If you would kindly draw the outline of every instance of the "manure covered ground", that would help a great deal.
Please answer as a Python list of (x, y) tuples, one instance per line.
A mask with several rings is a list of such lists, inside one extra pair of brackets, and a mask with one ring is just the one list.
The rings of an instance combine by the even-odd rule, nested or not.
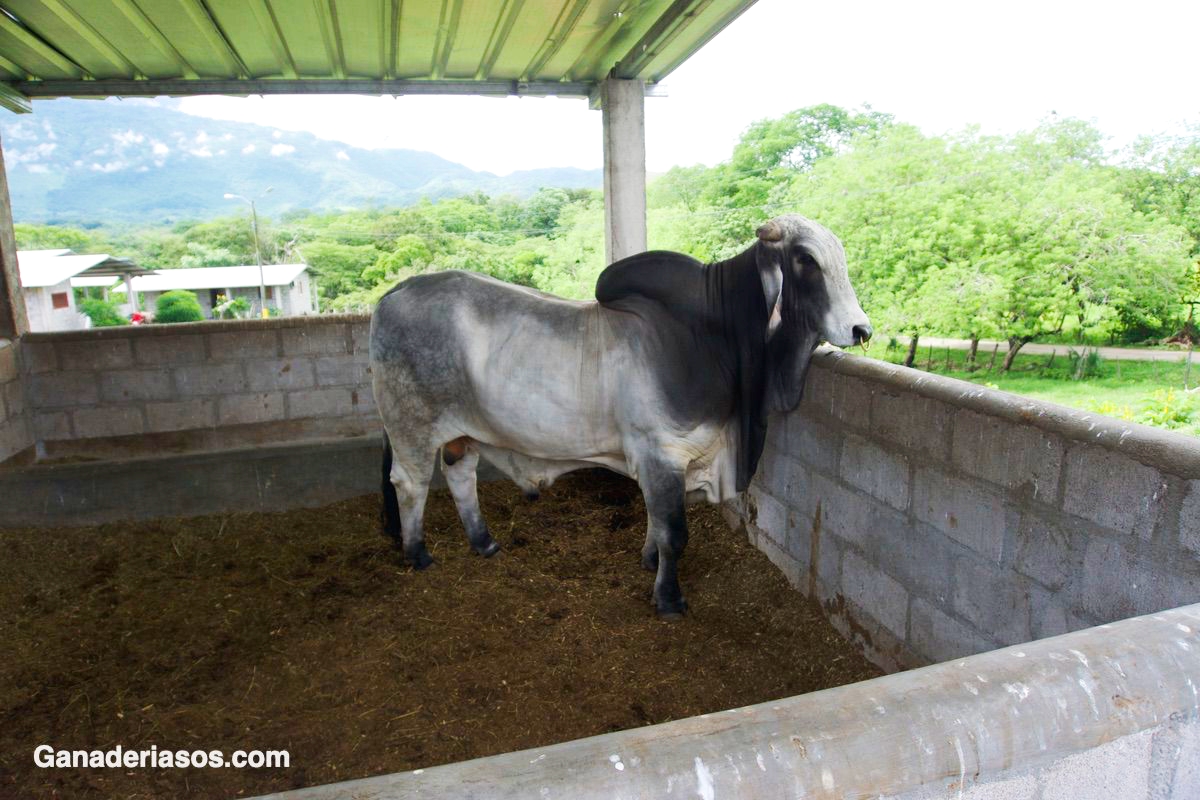
[[(653, 576), (639, 567), (646, 513), (635, 483), (600, 470), (566, 476), (533, 503), (507, 482), (479, 485), (482, 508), (505, 552), (487, 561), (471, 553), (447, 492), (431, 493), (426, 536), (437, 565), (419, 574), (405, 567), (377, 527), (377, 497), (362, 497), (318, 509), (111, 524), (91, 528), (0, 531), (0, 797), (132, 798), (245, 796), (428, 766), (537, 746), (805, 693), (878, 675), (758, 551), (725, 525), (716, 506), (689, 508), (690, 544), (680, 569), (690, 615), (678, 624), (658, 621), (649, 602)], [(123, 749), (288, 750), (288, 769), (40, 769), (32, 755), (39, 743), (62, 749)]]

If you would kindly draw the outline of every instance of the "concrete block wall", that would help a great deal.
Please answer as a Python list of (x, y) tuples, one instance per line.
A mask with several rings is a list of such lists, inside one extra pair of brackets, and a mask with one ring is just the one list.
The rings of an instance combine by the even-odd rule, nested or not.
[(295, 439), (362, 435), (379, 430), (367, 364), (368, 317), (351, 315), (93, 329), (77, 332), (30, 334), (22, 339), (25, 391), (33, 433), (44, 456), (81, 454), (102, 455), (130, 448), (206, 449)]
[(0, 463), (30, 451), (35, 443), (25, 396), (25, 381), (21, 371), (20, 342), (0, 338)]
[(767, 446), (754, 483), (726, 512), (799, 588), (823, 603), (834, 623), (885, 669), (905, 668), (967, 655), (1200, 601), (1200, 443), (1193, 438), (1030, 400), (840, 352), (818, 353), (800, 409), (770, 421)]

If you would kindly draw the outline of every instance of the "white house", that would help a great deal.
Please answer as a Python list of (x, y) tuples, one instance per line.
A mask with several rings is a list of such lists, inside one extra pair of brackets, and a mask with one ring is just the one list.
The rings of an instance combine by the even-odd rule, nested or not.
[(160, 270), (153, 273), (134, 278), (132, 282), (134, 291), (143, 295), (146, 308), (152, 313), (159, 295), (167, 291), (184, 290), (195, 293), (206, 316), (211, 316), (213, 308), (220, 304), (219, 296), (228, 299), (244, 296), (250, 303), (252, 317), (261, 315), (259, 296), (260, 279), (265, 290), (267, 308), (276, 308), (282, 316), (294, 316), (311, 314), (319, 310), (314, 303), (315, 286), (305, 264), (273, 264), (260, 267), (254, 265)]
[(69, 249), (19, 250), (17, 254), (18, 266), (31, 332), (83, 329), (90, 326), (90, 320), (76, 309), (73, 286), (115, 285), (122, 277), (128, 282), (132, 276), (147, 272), (128, 261), (105, 254), (75, 254)]

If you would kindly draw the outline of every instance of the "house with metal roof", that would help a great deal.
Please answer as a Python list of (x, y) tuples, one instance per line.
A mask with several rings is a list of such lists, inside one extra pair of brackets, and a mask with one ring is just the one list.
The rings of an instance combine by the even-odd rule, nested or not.
[(267, 309), (277, 309), (279, 316), (297, 316), (315, 313), (318, 309), (316, 298), (316, 286), (305, 264), (273, 264), (261, 266), (250, 265), (162, 270), (132, 279), (133, 290), (140, 295), (146, 308), (152, 311), (159, 296), (167, 291), (184, 290), (195, 294), (206, 316), (213, 316), (213, 309), (226, 300), (244, 297), (250, 304), (252, 317), (261, 316), (259, 288), (264, 286)]
[(127, 282), (135, 276), (149, 273), (126, 259), (112, 257), (107, 254), (75, 254), (70, 249), (18, 250), (17, 257), (20, 279), (31, 331), (37, 332), (84, 329), (90, 326), (90, 321), (76, 307), (74, 289), (93, 286), (109, 287), (123, 280)]

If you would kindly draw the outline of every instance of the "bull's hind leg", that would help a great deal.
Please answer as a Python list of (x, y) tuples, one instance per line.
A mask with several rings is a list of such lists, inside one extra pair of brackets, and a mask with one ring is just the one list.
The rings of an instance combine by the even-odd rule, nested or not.
[[(677, 562), (684, 552), (688, 539), (685, 508), (685, 469), (656, 459), (642, 465), (638, 471), (638, 480), (645, 498), (648, 515), (648, 543), (652, 541), (657, 555), (657, 571), (653, 595), (657, 612), (663, 619), (678, 619), (687, 611), (687, 604), (678, 583)], [(643, 553), (643, 564), (648, 566), (651, 559), (647, 548)]]
[(418, 448), (390, 442), (385, 434), (382, 490), (384, 499), (382, 517), (384, 532), (391, 537), (402, 551), (406, 560), (416, 569), (423, 569), (434, 563), (424, 542), (423, 518), (430, 480), (432, 476), (431, 463), (435, 450), (431, 447), (425, 452)]
[(442, 458), (442, 469), (472, 549), (477, 553), (488, 558), (500, 550), (500, 546), (492, 537), (480, 510), (477, 493), (477, 468), (480, 456), (478, 448), (467, 438), (457, 439), (443, 447)]

